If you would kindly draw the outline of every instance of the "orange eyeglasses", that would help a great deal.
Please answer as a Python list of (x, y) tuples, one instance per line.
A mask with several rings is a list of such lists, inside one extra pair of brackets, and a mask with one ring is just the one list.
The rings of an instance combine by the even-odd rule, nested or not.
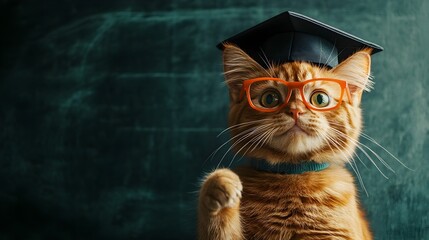
[(298, 89), (303, 103), (304, 103), (307, 108), (318, 111), (327, 111), (332, 110), (340, 106), (343, 100), (344, 92), (346, 92), (349, 102), (351, 102), (350, 92), (346, 81), (337, 79), (325, 78), (317, 78), (308, 80), (301, 82), (288, 82), (282, 79), (267, 77), (262, 77), (258, 78), (250, 79), (244, 81), (240, 99), (246, 94), (249, 105), (254, 109), (261, 112), (274, 112), (286, 107), (291, 97), (293, 89)]

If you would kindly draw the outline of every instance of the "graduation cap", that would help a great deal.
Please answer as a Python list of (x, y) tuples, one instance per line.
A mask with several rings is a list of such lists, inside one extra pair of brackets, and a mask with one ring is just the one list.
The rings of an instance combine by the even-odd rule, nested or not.
[(357, 51), (364, 48), (373, 48), (372, 54), (382, 51), (382, 47), (373, 43), (363, 40), (357, 37), (333, 27), (303, 15), (288, 11), (276, 16), (219, 43), (217, 47), (222, 50), (224, 49), (224, 43), (231, 43), (238, 46), (255, 60), (262, 66), (267, 67), (267, 61), (280, 64), (293, 61), (305, 61), (317, 64), (323, 66), (334, 67), (351, 55)]

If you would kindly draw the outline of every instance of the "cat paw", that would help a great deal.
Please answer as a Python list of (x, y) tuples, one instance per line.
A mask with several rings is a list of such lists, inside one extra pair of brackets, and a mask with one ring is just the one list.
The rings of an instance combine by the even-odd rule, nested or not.
[(235, 173), (228, 169), (219, 169), (210, 174), (206, 179), (203, 184), (201, 192), (200, 200), (203, 205), (208, 209), (211, 214), (217, 214), (221, 210), (225, 208), (234, 208), (239, 206), (240, 201), (242, 194), (243, 187), (241, 182), (239, 178)]

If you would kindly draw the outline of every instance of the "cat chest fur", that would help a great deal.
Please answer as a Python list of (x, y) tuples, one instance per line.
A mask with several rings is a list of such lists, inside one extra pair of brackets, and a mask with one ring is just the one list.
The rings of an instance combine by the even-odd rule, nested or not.
[(352, 176), (344, 169), (340, 167), (332, 167), (320, 172), (311, 172), (300, 174), (285, 175), (261, 172), (246, 168), (242, 168), (235, 170), (243, 184), (243, 195), (240, 207), (240, 212), (244, 235), (248, 239), (362, 239), (362, 233), (356, 229), (361, 229), (359, 218), (360, 212), (355, 196), (355, 189)]

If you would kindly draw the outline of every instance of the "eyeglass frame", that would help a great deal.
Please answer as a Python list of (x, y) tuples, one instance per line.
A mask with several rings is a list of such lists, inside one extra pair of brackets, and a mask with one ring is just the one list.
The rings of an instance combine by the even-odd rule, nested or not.
[[(330, 78), (317, 78), (306, 80), (302, 82), (289, 82), (279, 78), (265, 77), (259, 77), (257, 78), (248, 79), (243, 81), (242, 89), (240, 95), (240, 99), (242, 99), (246, 93), (247, 97), (247, 100), (250, 106), (255, 110), (262, 112), (275, 112), (280, 110), (286, 107), (291, 97), (293, 89), (298, 89), (302, 98), (303, 102), (307, 108), (317, 111), (329, 111), (337, 108), (341, 105), (343, 98), (345, 89), (349, 102), (352, 103), (352, 100), (349, 88), (347, 83), (345, 80)], [(252, 83), (269, 80), (279, 82), (287, 87), (287, 93), (285, 100), (283, 104), (277, 107), (273, 108), (260, 108), (255, 106), (251, 98), (250, 91), (250, 87)], [(305, 98), (303, 88), (306, 84), (320, 80), (334, 82), (338, 83), (341, 87), (341, 93), (337, 105), (329, 108), (317, 108), (311, 105)]]

